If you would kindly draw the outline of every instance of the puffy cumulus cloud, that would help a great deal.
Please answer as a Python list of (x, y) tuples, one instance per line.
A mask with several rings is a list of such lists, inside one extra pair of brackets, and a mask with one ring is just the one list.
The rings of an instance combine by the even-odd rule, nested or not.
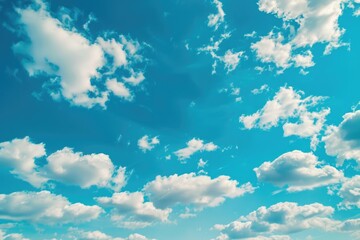
[(281, 202), (267, 208), (263, 206), (245, 216), (241, 216), (238, 220), (225, 225), (218, 224), (214, 226), (214, 229), (218, 230), (229, 239), (245, 239), (252, 238), (257, 239), (263, 236), (294, 233), (309, 229), (335, 230), (339, 224), (339, 222), (332, 219), (331, 217), (334, 211), (333, 207), (325, 206), (319, 203), (315, 203), (307, 205), (300, 206), (296, 203), (292, 202)]
[(103, 211), (100, 207), (96, 205), (90, 206), (79, 203), (71, 203), (64, 197), (60, 195), (55, 195), (47, 191), (42, 191), (38, 192), (16, 192), (9, 194), (0, 194), (0, 219), (16, 221), (27, 221), (37, 223), (49, 224), (66, 223), (86, 222), (97, 218)]
[(213, 0), (212, 3), (216, 6), (217, 10), (217, 13), (215, 14), (210, 14), (208, 17), (208, 26), (210, 27), (214, 27), (216, 31), (217, 30), (219, 26), (223, 23), (224, 23), (225, 19), (225, 13), (223, 9), (223, 3), (218, 0)]
[(345, 160), (355, 160), (360, 167), (360, 110), (358, 110), (353, 112), (347, 113), (343, 116), (343, 121), (337, 126), (329, 126), (327, 130), (326, 135), (322, 139), (325, 143), (325, 147), (327, 155), (335, 156), (337, 157), (339, 165), (342, 165)]
[(13, 140), (0, 143), (0, 164), (11, 169), (11, 173), (23, 180), (28, 182), (34, 186), (39, 187), (45, 182), (48, 180), (38, 174), (38, 167), (35, 161), (38, 158), (44, 157), (46, 155), (45, 146), (43, 143), (36, 144), (31, 142), (29, 137), (26, 137), (22, 139), (13, 139)]
[(283, 39), (282, 35), (274, 36), (271, 32), (270, 36), (262, 37), (261, 40), (251, 45), (251, 49), (256, 52), (257, 58), (266, 63), (273, 62), (278, 67), (282, 68), (286, 68), (290, 65), (291, 55), (291, 44), (282, 44)]
[[(315, 149), (319, 141), (319, 134), (323, 129), (326, 117), (330, 112), (329, 108), (318, 110), (312, 110), (325, 99), (325, 97), (317, 96), (310, 96), (303, 98), (304, 93), (301, 91), (297, 91), (290, 87), (285, 86), (280, 88), (280, 89), (275, 95), (272, 100), (268, 100), (262, 109), (259, 110), (253, 114), (249, 115), (241, 115), (239, 119), (246, 129), (250, 129), (257, 128), (266, 130), (278, 125), (279, 123), (283, 124), (284, 136), (289, 136), (294, 135), (303, 138), (311, 138), (311, 145), (312, 149)], [(289, 119), (297, 122), (289, 122)]]
[(194, 154), (197, 152), (201, 152), (205, 151), (209, 152), (217, 150), (218, 146), (213, 143), (213, 142), (206, 143), (205, 144), (203, 140), (195, 138), (194, 138), (187, 142), (187, 147), (180, 149), (174, 152), (174, 153), (178, 158), (180, 160), (184, 160), (189, 158)]
[(115, 191), (119, 191), (126, 183), (125, 168), (120, 167), (116, 169), (108, 155), (102, 153), (85, 155), (80, 152), (73, 152), (72, 149), (65, 147), (65, 148), (54, 153), (47, 157), (47, 164), (43, 168), (43, 174), (50, 179), (56, 181), (71, 185), (77, 185), (83, 188), (88, 188), (92, 186), (113, 188)]
[(147, 135), (144, 136), (138, 140), (138, 146), (143, 152), (150, 151), (157, 145), (160, 144), (160, 141), (157, 136), (152, 138), (151, 138)]
[(220, 176), (213, 179), (208, 176), (198, 176), (194, 173), (189, 173), (189, 174), (165, 176), (158, 176), (152, 181), (146, 184), (143, 189), (155, 206), (163, 209), (169, 207), (179, 204), (184, 205), (190, 205), (200, 209), (206, 207), (214, 207), (219, 205), (224, 202), (226, 198), (233, 198), (241, 196), (247, 193), (253, 193), (255, 189), (249, 182), (238, 187), (239, 183), (235, 180), (231, 180), (229, 176)]
[[(255, 45), (272, 46), (265, 58), (257, 52), (259, 58), (264, 62), (273, 62), (276, 66), (284, 69), (292, 65), (296, 67), (308, 68), (314, 65), (310, 50), (314, 44), (325, 44), (324, 54), (329, 54), (335, 48), (345, 45), (340, 39), (346, 30), (339, 26), (339, 19), (342, 14), (344, 9), (348, 2), (347, 0), (325, 0), (323, 1), (309, 0), (289, 1), (285, 0), (258, 0), (259, 10), (269, 14), (273, 14), (278, 18), (283, 19), (283, 30), (280, 30), (279, 36), (288, 31), (287, 37), (279, 39), (269, 37), (272, 32), (266, 37), (261, 38)], [(300, 55), (296, 53), (303, 51)]]
[(145, 201), (143, 192), (135, 192), (131, 193), (127, 192), (121, 192), (119, 193), (115, 193), (110, 197), (99, 197), (95, 200), (101, 205), (108, 208), (112, 208), (112, 215), (111, 217), (113, 221), (118, 223), (120, 227), (129, 228), (141, 228), (152, 225), (157, 222), (168, 222), (168, 216), (173, 210), (169, 208), (163, 209), (156, 208), (152, 202)]
[(280, 187), (287, 186), (287, 191), (291, 192), (309, 190), (319, 187), (337, 183), (344, 179), (344, 175), (342, 171), (340, 171), (333, 167), (328, 165), (323, 165), (319, 162), (317, 157), (312, 153), (306, 153), (296, 150), (283, 154), (271, 162), (265, 162), (255, 169), (254, 170), (259, 181), (268, 182)]
[(280, 34), (275, 35), (273, 32), (270, 32), (268, 36), (263, 37), (257, 42), (251, 44), (251, 49), (256, 53), (257, 59), (264, 63), (273, 63), (276, 67), (282, 69), (277, 72), (281, 73), (287, 68), (293, 66), (304, 69), (314, 66), (315, 64), (313, 61), (313, 56), (310, 50), (297, 54), (293, 54), (292, 47), (290, 43), (283, 43), (284, 37)]
[(126, 183), (126, 169), (122, 167), (115, 167), (108, 155), (102, 153), (85, 155), (81, 152), (75, 152), (70, 148), (66, 147), (63, 149), (55, 152), (46, 157), (46, 163), (41, 166), (36, 164), (35, 159), (41, 157), (45, 157), (45, 146), (43, 143), (37, 144), (31, 142), (29, 136), (22, 139), (15, 139), (11, 141), (0, 143), (0, 164), (12, 168), (11, 173), (23, 180), (28, 182), (35, 187), (39, 188), (46, 182), (50, 180), (70, 185), (76, 185), (82, 188), (87, 188), (94, 186), (113, 189), (115, 191), (119, 191)]
[(85, 240), (151, 240), (143, 235), (137, 233), (131, 234), (127, 237), (125, 238), (117, 237), (113, 237), (104, 233), (100, 231), (86, 231), (79, 229), (75, 228), (71, 228), (70, 227), (68, 236), (70, 239)]
[(247, 57), (244, 51), (236, 51), (232, 49), (228, 49), (224, 52), (220, 51), (220, 46), (224, 40), (225, 40), (231, 37), (231, 33), (222, 33), (218, 39), (214, 37), (213, 36), (210, 40), (210, 44), (202, 47), (198, 49), (198, 53), (202, 53), (203, 52), (209, 54), (214, 60), (213, 64), (212, 65), (212, 74), (216, 74), (216, 69), (219, 62), (223, 64), (224, 64), (224, 68), (227, 72), (228, 73), (235, 70), (236, 68), (239, 64), (242, 59), (246, 59)]
[(342, 185), (338, 192), (338, 194), (343, 200), (339, 205), (340, 208), (349, 209), (353, 207), (360, 208), (360, 176), (358, 175), (357, 175), (353, 177), (346, 180)]
[[(42, 1), (33, 1), (27, 8), (17, 8), (18, 18), (17, 23), (21, 33), (25, 40), (17, 43), (13, 46), (14, 52), (22, 57), (22, 63), (30, 76), (45, 76), (50, 78), (43, 86), (55, 100), (65, 99), (73, 105), (91, 108), (98, 104), (105, 109), (110, 93), (128, 100), (132, 100), (132, 95), (126, 84), (136, 85), (145, 79), (141, 70), (134, 70), (133, 66), (143, 60), (138, 53), (141, 47), (138, 42), (122, 36), (114, 37), (109, 34), (103, 37), (88, 38), (73, 26), (73, 21), (67, 13), (65, 24), (51, 14), (46, 3)], [(119, 75), (129, 80), (116, 79)]]

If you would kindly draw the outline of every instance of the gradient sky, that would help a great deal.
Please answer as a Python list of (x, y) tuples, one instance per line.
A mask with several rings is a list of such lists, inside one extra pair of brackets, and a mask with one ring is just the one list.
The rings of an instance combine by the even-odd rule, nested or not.
[(26, 0), (20, 1), (0, 0), (1, 34), (0, 57), (0, 240), (22, 239), (183, 240), (224, 240), (228, 239), (269, 240), (321, 240), (360, 239), (360, 101), (358, 73), (360, 50), (359, 16), (360, 0), (210, 0), (102, 1)]

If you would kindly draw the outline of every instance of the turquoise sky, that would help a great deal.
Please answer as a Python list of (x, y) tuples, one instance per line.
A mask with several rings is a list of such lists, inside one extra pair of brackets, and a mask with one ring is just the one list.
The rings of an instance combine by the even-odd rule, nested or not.
[(1, 34), (0, 57), (0, 240), (42, 239), (137, 240), (228, 240), (232, 239), (265, 240), (337, 240), (360, 239), (360, 175), (360, 100), (358, 75), (360, 50), (359, 15), (359, 0), (210, 0), (102, 1), (26, 0), (20, 1), (0, 0)]

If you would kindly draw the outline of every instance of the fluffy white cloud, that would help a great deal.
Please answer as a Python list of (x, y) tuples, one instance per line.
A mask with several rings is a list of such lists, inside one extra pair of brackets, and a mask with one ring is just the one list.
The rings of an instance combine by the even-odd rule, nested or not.
[(39, 187), (45, 182), (47, 181), (47, 179), (39, 175), (35, 161), (38, 158), (44, 157), (46, 155), (45, 146), (43, 143), (35, 144), (30, 141), (29, 137), (26, 137), (22, 139), (14, 139), (10, 141), (0, 143), (0, 164), (11, 169), (11, 173), (23, 180), (28, 182), (34, 186)]
[(117, 237), (113, 237), (104, 233), (100, 231), (86, 231), (75, 228), (71, 228), (69, 229), (70, 235), (69, 233), (69, 238), (73, 239), (82, 240), (149, 240), (148, 238), (140, 234), (134, 233), (125, 238)]
[(355, 160), (360, 167), (360, 110), (356, 110), (358, 111), (348, 113), (343, 116), (343, 121), (337, 126), (329, 126), (327, 130), (326, 135), (322, 139), (325, 143), (325, 147), (327, 155), (335, 156), (337, 157), (339, 166), (343, 164), (344, 160)]
[(108, 155), (102, 153), (85, 155), (80, 152), (75, 152), (70, 148), (65, 147), (64, 149), (55, 152), (47, 157), (45, 165), (40, 166), (36, 164), (35, 159), (41, 157), (45, 157), (45, 146), (43, 143), (37, 144), (31, 142), (28, 136), (22, 139), (17, 139), (7, 142), (0, 143), (0, 164), (12, 168), (11, 173), (23, 180), (28, 182), (35, 187), (39, 188), (46, 182), (52, 180), (66, 184), (73, 185), (77, 185), (84, 189), (93, 186), (108, 188), (118, 191), (126, 184), (126, 169), (121, 167), (116, 168), (112, 162)]
[(269, 36), (263, 37), (262, 36), (261, 40), (251, 45), (251, 49), (256, 52), (256, 55), (258, 59), (265, 63), (270, 63), (270, 62), (274, 63), (277, 67), (282, 68), (286, 68), (290, 66), (291, 54), (291, 45), (282, 43), (283, 39), (282, 35), (274, 36), (271, 33)]
[(98, 205), (90, 206), (79, 203), (71, 203), (64, 197), (60, 195), (54, 195), (47, 191), (42, 191), (40, 192), (16, 192), (9, 194), (0, 194), (0, 219), (16, 221), (27, 221), (37, 223), (49, 224), (77, 222), (84, 222), (96, 219), (103, 210)]
[(146, 135), (144, 136), (138, 140), (138, 146), (143, 152), (150, 151), (157, 145), (161, 143), (160, 142), (157, 136), (150, 139), (148, 135)]
[[(268, 100), (262, 109), (259, 110), (253, 114), (249, 115), (241, 115), (239, 119), (246, 129), (259, 128), (265, 130), (269, 129), (281, 123), (283, 124), (284, 136), (289, 136), (293, 135), (305, 138), (311, 138), (311, 145), (312, 149), (315, 149), (319, 141), (318, 136), (322, 130), (327, 116), (330, 112), (330, 109), (322, 109), (318, 111), (309, 111), (325, 99), (325, 97), (313, 96), (309, 96), (305, 98), (301, 97), (304, 93), (300, 91), (296, 91), (291, 87), (285, 87), (287, 86), (281, 88), (275, 95), (272, 100)], [(290, 118), (297, 121), (295, 122), (288, 122)]]
[(148, 183), (144, 186), (144, 190), (154, 204), (156, 206), (162, 208), (170, 207), (178, 204), (185, 205), (191, 205), (200, 209), (206, 207), (214, 207), (219, 205), (224, 202), (226, 198), (233, 198), (241, 196), (247, 193), (253, 193), (255, 189), (249, 182), (238, 187), (239, 183), (235, 180), (231, 180), (229, 176), (220, 176), (213, 179), (208, 176), (198, 176), (194, 173), (189, 173), (189, 174), (165, 176), (157, 176), (156, 179)]
[(144, 200), (144, 196), (142, 192), (136, 192), (132, 193), (126, 192), (121, 192), (119, 193), (115, 193), (110, 197), (100, 197), (96, 198), (97, 202), (101, 205), (105, 207), (109, 207), (113, 209), (111, 217), (113, 221), (118, 223), (120, 227), (129, 228), (140, 228), (145, 227), (151, 225), (156, 222), (168, 222), (168, 217), (172, 210), (171, 208), (162, 209), (156, 208), (152, 202), (147, 202)]
[(114, 190), (118, 191), (126, 184), (125, 172), (125, 168), (121, 168), (116, 169), (108, 155), (100, 153), (101, 154), (93, 154), (85, 155), (80, 152), (73, 152), (72, 149), (65, 147), (65, 148), (54, 153), (47, 157), (47, 165), (44, 166), (42, 170), (43, 174), (50, 179), (70, 185), (77, 185), (83, 188), (88, 188), (92, 186), (113, 188)]
[(223, 3), (218, 0), (213, 0), (212, 3), (216, 6), (217, 10), (217, 13), (215, 14), (210, 14), (208, 17), (208, 26), (210, 27), (214, 27), (216, 31), (217, 30), (219, 26), (223, 23), (224, 23), (225, 19), (225, 13), (223, 9)]
[(238, 220), (225, 225), (218, 224), (213, 227), (220, 231), (229, 239), (239, 239), (256, 237), (255, 240), (262, 236), (292, 233), (302, 231), (308, 229), (313, 229), (334, 230), (338, 227), (339, 222), (332, 219), (331, 216), (335, 210), (331, 207), (325, 206), (319, 203), (315, 203), (307, 205), (300, 206), (296, 203), (290, 202), (281, 202), (267, 208), (263, 206), (245, 216), (241, 216)]
[(342, 185), (339, 191), (338, 190), (338, 195), (344, 200), (338, 205), (342, 208), (349, 209), (353, 207), (360, 208), (360, 176), (356, 174), (356, 176), (346, 180)]
[[(260, 45), (261, 50), (266, 51), (266, 46), (270, 47), (266, 55), (259, 54), (259, 48), (255, 48), (257, 52), (258, 58), (265, 62), (273, 62), (276, 66), (284, 69), (295, 63), (294, 66), (297, 67), (307, 68), (313, 66), (312, 55), (310, 50), (313, 45), (318, 43), (325, 44), (324, 54), (329, 54), (333, 49), (347, 44), (341, 43), (341, 38), (346, 30), (339, 26), (339, 18), (342, 14), (347, 2), (346, 0), (326, 0), (322, 1), (312, 0), (286, 1), (288, 0), (258, 0), (259, 10), (274, 15), (284, 21), (282, 33), (278, 34), (282, 36), (288, 30), (286, 39), (282, 38), (280, 40), (272, 37), (272, 32), (266, 37), (261, 38), (254, 46)], [(304, 51), (301, 55), (295, 53), (300, 51)]]
[(285, 153), (280, 156), (271, 162), (264, 162), (259, 167), (254, 169), (254, 170), (259, 181), (268, 182), (280, 187), (287, 186), (287, 191), (292, 192), (314, 189), (314, 188), (328, 185), (338, 183), (344, 178), (343, 172), (329, 165), (323, 165), (319, 162), (317, 157), (312, 153), (306, 153), (296, 150), (294, 151)]
[(206, 143), (205, 144), (203, 140), (194, 138), (187, 142), (187, 147), (180, 149), (173, 153), (181, 160), (184, 160), (189, 158), (194, 154), (197, 152), (199, 152), (208, 151), (208, 152), (217, 150), (218, 146), (213, 143), (213, 142)]
[[(51, 97), (57, 100), (63, 98), (72, 104), (89, 108), (99, 105), (105, 108), (109, 97), (109, 91), (125, 99), (130, 100), (130, 93), (124, 85), (114, 80), (105, 82), (108, 77), (112, 77), (117, 70), (122, 71), (131, 75), (138, 74), (138, 72), (133, 70), (132, 63), (141, 61), (141, 56), (137, 54), (140, 45), (135, 41), (127, 39), (120, 35), (117, 39), (109, 37), (106, 39), (99, 37), (94, 41), (87, 38), (73, 26), (67, 26), (72, 24), (72, 19), (65, 24), (53, 16), (49, 11), (47, 4), (41, 1), (34, 1), (26, 8), (16, 8), (19, 17), (17, 22), (26, 40), (16, 43), (13, 47), (14, 52), (19, 55), (23, 56), (22, 61), (23, 65), (28, 72), (30, 76), (35, 76), (42, 75), (50, 78), (43, 86), (50, 92)], [(71, 18), (67, 14), (67, 19)]]

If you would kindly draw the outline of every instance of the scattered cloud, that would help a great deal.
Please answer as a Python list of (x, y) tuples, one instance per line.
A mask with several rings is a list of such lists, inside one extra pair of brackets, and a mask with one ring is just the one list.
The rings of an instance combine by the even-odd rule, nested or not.
[(81, 203), (71, 203), (64, 197), (60, 195), (55, 195), (47, 191), (41, 191), (39, 192), (16, 192), (9, 194), (0, 194), (0, 218), (5, 220), (20, 221), (26, 221), (45, 224), (50, 224), (86, 222), (97, 218), (103, 211), (100, 207), (95, 205), (91, 206), (85, 205)]
[(214, 27), (215, 30), (217, 30), (219, 26), (225, 22), (225, 13), (223, 9), (223, 3), (218, 0), (213, 0), (212, 2), (216, 7), (217, 9), (217, 13), (215, 14), (210, 14), (208, 17), (208, 26), (210, 27)]
[(38, 171), (38, 167), (35, 162), (37, 158), (45, 157), (46, 153), (45, 146), (43, 143), (37, 144), (32, 143), (29, 137), (26, 137), (22, 139), (13, 139), (13, 140), (0, 143), (0, 164), (6, 167), (11, 169), (11, 173), (23, 180), (28, 182), (32, 185), (36, 187), (40, 187), (47, 179), (41, 176)]
[(281, 69), (280, 72), (291, 66), (303, 68), (300, 72), (305, 73), (303, 69), (311, 67), (315, 64), (312, 60), (313, 56), (310, 49), (316, 44), (321, 44), (325, 45), (324, 54), (330, 54), (333, 49), (346, 45), (341, 39), (345, 31), (339, 24), (339, 19), (347, 5), (347, 1), (339, 0), (327, 0), (319, 2), (315, 0), (301, 0), (294, 3), (284, 0), (258, 0), (259, 11), (274, 15), (283, 21), (283, 27), (275, 35), (272, 30), (268, 36), (263, 37), (257, 42), (253, 43), (252, 48), (256, 52), (258, 59), (265, 63), (274, 63), (276, 67)]
[(260, 94), (264, 92), (268, 92), (270, 89), (268, 85), (266, 84), (262, 85), (260, 88), (256, 88), (251, 91), (252, 94), (256, 95)]
[(152, 138), (151, 138), (147, 135), (144, 136), (138, 140), (138, 146), (143, 152), (150, 151), (157, 145), (161, 143), (160, 142), (157, 136)]
[[(244, 125), (245, 129), (259, 128), (265, 130), (278, 126), (279, 123), (283, 124), (284, 136), (289, 136), (294, 135), (303, 138), (311, 138), (311, 148), (315, 150), (319, 140), (319, 135), (323, 128), (327, 116), (330, 112), (329, 108), (323, 109), (316, 111), (309, 111), (311, 110), (325, 99), (325, 97), (317, 96), (310, 96), (303, 98), (304, 93), (300, 91), (296, 91), (291, 87), (281, 87), (272, 100), (268, 100), (262, 109), (259, 110), (253, 114), (249, 115), (241, 115), (239, 121)], [(296, 120), (296, 122), (290, 122), (290, 118), (292, 121)]]
[(156, 208), (152, 202), (145, 201), (144, 196), (142, 192), (135, 192), (131, 193), (127, 192), (122, 192), (118, 193), (114, 193), (111, 197), (99, 197), (95, 200), (102, 206), (106, 208), (112, 208), (111, 219), (115, 222), (121, 227), (128, 228), (141, 228), (149, 226), (157, 222), (168, 222), (168, 216), (173, 210), (169, 208), (163, 209)]
[(338, 194), (343, 200), (339, 205), (340, 208), (346, 209), (350, 209), (353, 207), (360, 208), (360, 177), (359, 175), (355, 175), (354, 177), (347, 179), (346, 180), (342, 185), (338, 192)]
[(347, 113), (343, 116), (343, 121), (337, 126), (330, 126), (327, 128), (326, 135), (321, 139), (325, 144), (326, 153), (331, 156), (336, 156), (338, 160), (338, 164), (342, 165), (345, 160), (355, 160), (360, 167), (360, 110), (358, 110), (353, 112)]
[(271, 162), (264, 162), (259, 167), (254, 169), (254, 170), (259, 181), (271, 183), (279, 187), (287, 186), (287, 191), (292, 192), (307, 190), (311, 190), (318, 187), (339, 183), (344, 179), (344, 175), (342, 171), (340, 171), (333, 167), (328, 165), (323, 165), (313, 153), (306, 153), (296, 150), (283, 154)]
[(187, 147), (180, 149), (173, 153), (178, 157), (179, 160), (184, 160), (190, 158), (191, 156), (197, 152), (201, 152), (205, 151), (209, 152), (217, 150), (218, 146), (213, 143), (213, 142), (206, 143), (205, 144), (203, 140), (195, 138), (194, 138), (187, 142)]
[(50, 180), (70, 185), (76, 185), (82, 188), (87, 188), (94, 186), (113, 189), (115, 191), (119, 191), (126, 183), (126, 179), (125, 168), (121, 167), (116, 168), (112, 162), (108, 155), (102, 153), (85, 155), (81, 152), (74, 152), (73, 149), (66, 147), (53, 153), (46, 157), (46, 164), (41, 166), (36, 164), (35, 158), (45, 157), (45, 143), (36, 144), (31, 142), (29, 136), (22, 139), (14, 139), (11, 141), (0, 143), (0, 164), (11, 168), (11, 173), (23, 180), (38, 188)]
[(218, 224), (214, 226), (214, 229), (218, 230), (229, 239), (244, 239), (253, 238), (258, 239), (258, 238), (281, 234), (286, 234), (303, 231), (309, 229), (317, 229), (330, 231), (336, 229), (339, 223), (331, 218), (334, 211), (333, 207), (325, 206), (319, 203), (315, 203), (307, 205), (300, 206), (296, 203), (292, 202), (281, 202), (267, 208), (263, 206), (245, 216), (241, 216), (238, 220), (225, 225)]
[(169, 207), (179, 204), (182, 205), (190, 205), (200, 209), (206, 207), (214, 207), (219, 205), (224, 202), (226, 198), (233, 198), (241, 196), (247, 193), (253, 193), (255, 189), (249, 182), (238, 187), (239, 183), (235, 180), (231, 180), (229, 176), (220, 176), (213, 179), (208, 176), (198, 176), (194, 173), (189, 173), (189, 174), (165, 176), (157, 176), (156, 179), (148, 183), (144, 187), (144, 191), (149, 197), (154, 204), (156, 206), (163, 209)]
[[(134, 70), (133, 65), (144, 60), (138, 53), (142, 46), (137, 41), (125, 36), (107, 33), (106, 36), (87, 38), (85, 34), (76, 29), (70, 16), (66, 15), (68, 22), (64, 23), (50, 12), (47, 3), (40, 1), (35, 1), (25, 8), (16, 8), (18, 15), (17, 23), (25, 40), (13, 45), (13, 51), (22, 58), (22, 64), (31, 77), (44, 76), (50, 79), (44, 83), (43, 88), (48, 91), (51, 97), (56, 100), (64, 99), (73, 105), (91, 108), (98, 105), (106, 109), (106, 103), (109, 99), (110, 93), (130, 101), (133, 97), (126, 84), (135, 85), (139, 84), (144, 78), (142, 70)], [(115, 78), (120, 75), (122, 79)]]

